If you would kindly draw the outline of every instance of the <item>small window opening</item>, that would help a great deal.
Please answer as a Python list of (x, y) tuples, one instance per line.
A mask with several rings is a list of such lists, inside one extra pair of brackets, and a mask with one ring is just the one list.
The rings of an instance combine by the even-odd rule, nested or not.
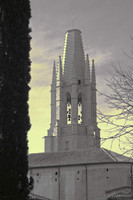
[(82, 84), (81, 83), (81, 80), (78, 80), (78, 85)]
[(69, 93), (68, 92), (67, 99), (67, 124), (71, 124), (71, 97)]
[(57, 182), (57, 178), (55, 178), (55, 182)]
[(55, 172), (55, 175), (58, 175), (58, 172)]
[(39, 176), (39, 173), (37, 173), (37, 176)]
[(77, 174), (81, 173), (79, 172), (78, 170)]
[(69, 142), (67, 141), (65, 141), (65, 149), (66, 151), (69, 150)]
[(78, 97), (78, 124), (81, 124), (82, 122), (82, 101), (81, 92)]
[(94, 137), (96, 137), (96, 134), (94, 130)]
[(106, 178), (109, 179), (109, 177)]
[(105, 170), (108, 171), (108, 168)]

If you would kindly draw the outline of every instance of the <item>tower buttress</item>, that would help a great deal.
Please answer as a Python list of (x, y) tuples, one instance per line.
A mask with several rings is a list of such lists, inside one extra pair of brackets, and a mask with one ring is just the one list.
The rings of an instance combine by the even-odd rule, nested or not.
[(86, 54), (86, 58), (85, 67), (85, 85), (89, 85), (90, 83), (90, 67), (88, 54)]
[(70, 123), (74, 124), (77, 124), (78, 122), (78, 105), (77, 107), (78, 103), (78, 99), (77, 88), (77, 84), (76, 71), (76, 67), (75, 62), (76, 64), (75, 60), (76, 61), (75, 55), (75, 51), (74, 50), (73, 65), (72, 72), (72, 76), (71, 85), (72, 83), (71, 90), (71, 102), (72, 100), (71, 105), (72, 109), (71, 113), (72, 111), (71, 115), (72, 119), (71, 118), (72, 122)]
[[(63, 96), (63, 91), (62, 90), (63, 84), (63, 80), (62, 67), (62, 63), (61, 56), (59, 56), (59, 97), (60, 95), (59, 102), (59, 108), (60, 106), (59, 113), (59, 124), (62, 124), (63, 116), (63, 100), (62, 102), (63, 98), (62, 100)], [(60, 130), (58, 133), (59, 136), (60, 132)]]
[(91, 110), (91, 100), (92, 102), (91, 95), (91, 91), (90, 76), (90, 67), (88, 54), (86, 54), (85, 70), (85, 100), (86, 98), (84, 109), (84, 122), (87, 127), (88, 127), (87, 130), (87, 134), (89, 131), (90, 127), (89, 127), (91, 123), (91, 113), (92, 115)]
[(94, 60), (92, 60), (92, 78), (91, 76), (92, 80), (91, 78), (92, 92), (92, 96), (91, 94), (92, 98), (92, 121), (93, 125), (96, 125), (97, 121), (96, 117), (97, 119), (96, 112), (96, 82), (95, 69)]
[(48, 131), (48, 135), (51, 136), (53, 135), (53, 130), (56, 124), (56, 71), (55, 62), (54, 60), (53, 69), (52, 81), (51, 88), (51, 120), (50, 129)]
[(96, 78), (95, 71), (94, 58), (92, 61), (92, 82), (94, 88), (96, 85)]
[(62, 71), (62, 63), (61, 56), (59, 56), (59, 63), (60, 75), (60, 86), (62, 86), (63, 77), (61, 76), (63, 76)]

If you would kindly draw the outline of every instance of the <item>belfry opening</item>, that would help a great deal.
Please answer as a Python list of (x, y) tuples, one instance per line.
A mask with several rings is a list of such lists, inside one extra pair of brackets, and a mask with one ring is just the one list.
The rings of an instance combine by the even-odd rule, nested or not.
[(71, 97), (70, 93), (67, 93), (67, 124), (71, 124)]
[(82, 97), (81, 92), (78, 96), (78, 124), (81, 124), (82, 122)]

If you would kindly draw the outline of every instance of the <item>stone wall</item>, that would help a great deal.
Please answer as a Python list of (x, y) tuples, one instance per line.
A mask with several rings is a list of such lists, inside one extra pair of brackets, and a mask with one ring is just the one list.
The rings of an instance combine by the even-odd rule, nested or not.
[(34, 188), (32, 193), (49, 198), (49, 199), (58, 200), (99, 200), (106, 199), (113, 194), (117, 193), (117, 192), (122, 190), (126, 191), (130, 191), (131, 183), (131, 163), (100, 163), (98, 164), (87, 164), (71, 166), (48, 167), (42, 168), (33, 168), (29, 170), (29, 174), (34, 178)]

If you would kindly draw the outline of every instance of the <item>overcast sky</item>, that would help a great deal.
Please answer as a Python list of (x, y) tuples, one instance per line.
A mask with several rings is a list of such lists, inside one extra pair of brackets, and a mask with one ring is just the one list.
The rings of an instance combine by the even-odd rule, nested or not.
[[(130, 38), (133, 34), (133, 0), (61, 0), (31, 0), (31, 8), (32, 16), (30, 25), (32, 29), (31, 37), (32, 35), (31, 47), (32, 45), (31, 58), (32, 62), (31, 69), (31, 73), (32, 79), (30, 85), (31, 87), (29, 103), (30, 107), (30, 115), (32, 127), (29, 133), (29, 152), (44, 152), (44, 146), (42, 137), (47, 134), (47, 129), (49, 129), (50, 119), (50, 86), (52, 74), (53, 61), (58, 61), (58, 56), (62, 55), (66, 30), (73, 29), (73, 22), (72, 18), (74, 15), (74, 28), (81, 30), (85, 54), (89, 52), (90, 59), (95, 59), (97, 79), (97, 89), (105, 91), (105, 85), (106, 83), (105, 78), (107, 78), (107, 72), (112, 70), (111, 63), (117, 64), (119, 61), (123, 67), (130, 65), (131, 61), (123, 54), (123, 50), (128, 53), (132, 50), (133, 42)], [(103, 99), (98, 98), (99, 105), (103, 105)]]

